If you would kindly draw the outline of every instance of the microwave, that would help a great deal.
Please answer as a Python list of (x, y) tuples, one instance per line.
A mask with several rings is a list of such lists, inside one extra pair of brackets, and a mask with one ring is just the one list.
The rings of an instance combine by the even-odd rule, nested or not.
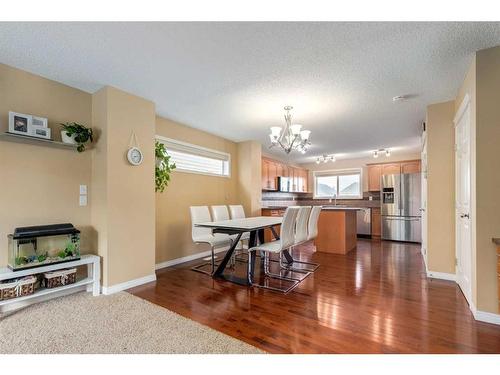
[(291, 179), (292, 178), (279, 176), (278, 179), (278, 183), (277, 188), (278, 186), (278, 191), (283, 192), (290, 192), (292, 183)]

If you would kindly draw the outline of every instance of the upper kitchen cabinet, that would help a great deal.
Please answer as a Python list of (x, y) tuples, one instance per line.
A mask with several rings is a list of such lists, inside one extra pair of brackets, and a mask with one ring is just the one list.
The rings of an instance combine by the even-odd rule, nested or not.
[(262, 159), (262, 190), (277, 190), (277, 175), (278, 177), (277, 165), (275, 162), (268, 159)]
[(375, 164), (371, 164), (367, 165), (368, 173), (368, 191), (380, 191), (380, 184), (381, 176), (390, 174), (411, 173), (417, 173), (421, 171), (421, 160), (410, 160), (408, 161), (396, 162)]
[(381, 165), (369, 165), (368, 168), (368, 190), (371, 191), (380, 191), (380, 181), (382, 173), (382, 169)]
[(421, 162), (418, 160), (414, 161), (404, 162), (401, 163), (401, 173), (417, 173), (421, 172)]
[(397, 174), (401, 173), (401, 164), (399, 163), (390, 163), (386, 164), (381, 164), (382, 170), (381, 174), (384, 175), (393, 174)]
[(308, 192), (308, 171), (304, 169), (290, 166), (280, 162), (265, 158), (262, 158), (262, 190), (279, 190), (278, 181), (278, 177), (285, 177), (289, 178), (289, 186), (290, 192)]

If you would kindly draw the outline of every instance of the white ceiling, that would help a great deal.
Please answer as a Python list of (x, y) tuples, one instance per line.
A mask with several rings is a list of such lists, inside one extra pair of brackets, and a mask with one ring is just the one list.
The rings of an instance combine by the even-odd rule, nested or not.
[[(27, 70), (89, 92), (94, 92), (104, 85), (111, 85), (154, 101), (159, 115), (237, 141), (257, 139), (267, 146), (269, 126), (283, 124), (283, 105), (294, 105), (294, 120), (312, 131), (312, 146), (307, 155), (293, 154), (289, 158), (295, 162), (306, 162), (321, 154), (336, 154), (341, 158), (359, 157), (379, 148), (393, 148), (394, 153), (418, 150), (420, 127), (428, 104), (452, 99), (456, 95), (474, 51), (500, 44), (500, 23), (276, 23), (0, 23), (0, 62)], [(397, 95), (415, 96), (406, 102), (393, 103), (391, 98)]]

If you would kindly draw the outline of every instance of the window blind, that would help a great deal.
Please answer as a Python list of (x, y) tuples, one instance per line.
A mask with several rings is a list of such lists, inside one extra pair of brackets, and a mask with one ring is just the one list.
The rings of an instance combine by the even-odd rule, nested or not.
[(176, 170), (186, 172), (196, 173), (228, 177), (230, 174), (230, 154), (179, 141), (158, 136), (157, 140), (165, 145), (167, 152), (171, 158), (170, 160), (176, 164)]

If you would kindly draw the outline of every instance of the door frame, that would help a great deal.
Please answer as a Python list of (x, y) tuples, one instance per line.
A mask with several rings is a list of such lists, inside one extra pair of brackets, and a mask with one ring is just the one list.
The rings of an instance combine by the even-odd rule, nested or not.
[[(459, 286), (468, 303), (470, 308), (474, 306), (472, 298), (472, 271), (473, 263), (472, 229), (473, 223), (471, 218), (472, 204), (472, 159), (471, 155), (472, 147), (472, 137), (470, 115), (470, 97), (467, 93), (455, 115), (453, 121), (455, 133), (454, 151), (455, 167), (455, 208), (454, 212), (455, 220), (455, 266), (456, 282)], [(456, 150), (457, 146), (456, 131), (457, 126), (467, 112), (469, 110), (468, 132), (469, 154), (469, 171), (470, 175), (469, 182), (469, 228), (470, 234), (469, 238), (470, 244), (470, 257), (469, 262), (470, 262), (468, 278), (470, 284), (468, 290), (464, 291), (460, 285), (457, 269), (459, 256), (459, 233), (458, 228), (460, 224), (458, 220), (457, 207), (456, 205), (459, 180), (458, 179), (458, 169), (460, 168), (457, 164)]]

